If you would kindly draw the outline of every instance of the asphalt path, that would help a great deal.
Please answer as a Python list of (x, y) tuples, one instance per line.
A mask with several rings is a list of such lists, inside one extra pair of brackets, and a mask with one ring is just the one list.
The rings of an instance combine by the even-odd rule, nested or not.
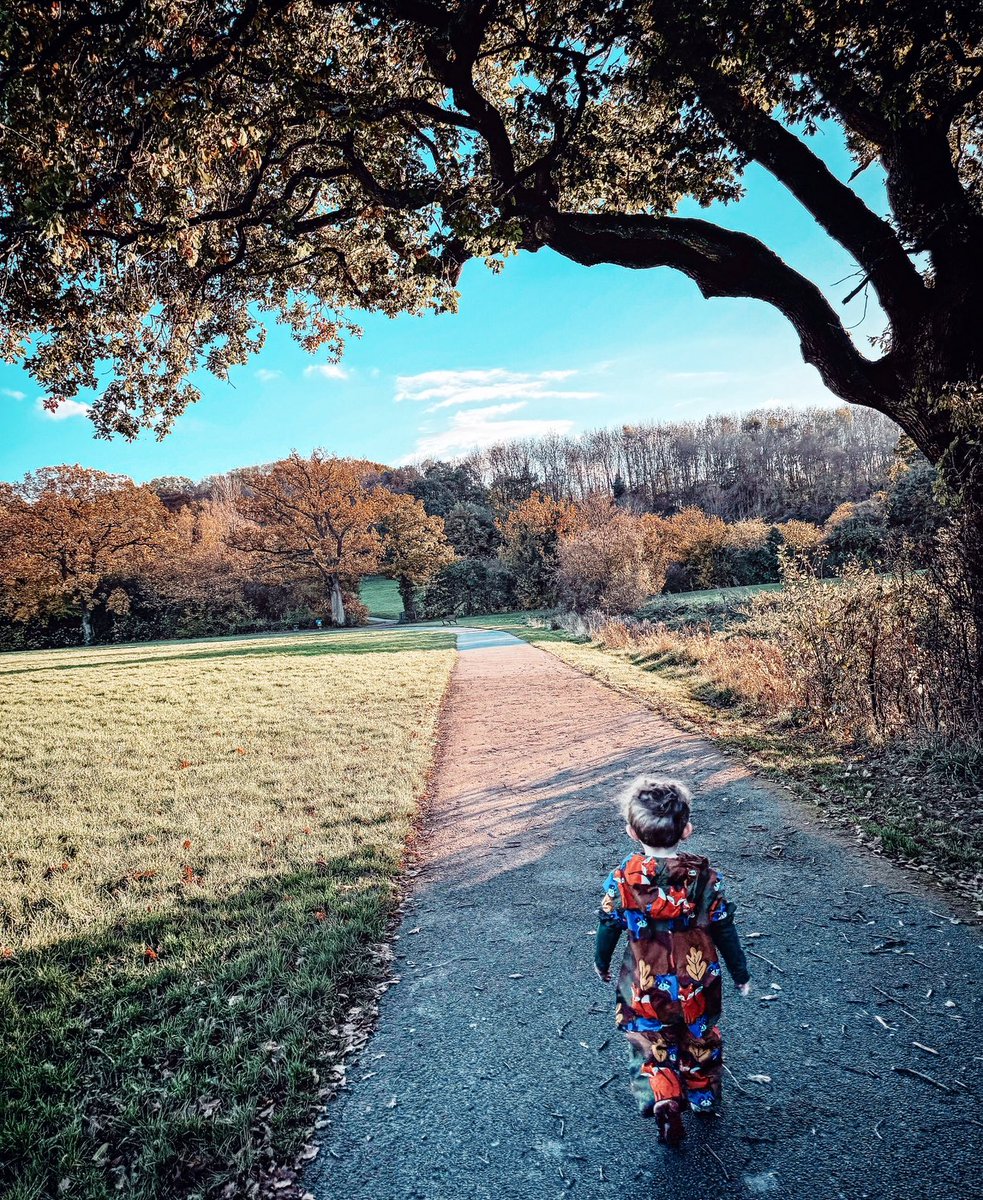
[[(384, 997), (377, 1030), (350, 1073), (349, 1086), (332, 1104), (306, 1184), (319, 1200), (541, 1200), (545, 1198), (702, 1200), (775, 1194), (785, 1200), (942, 1200), (983, 1195), (983, 1041), (981, 1037), (983, 928), (960, 922), (938, 894), (918, 890), (915, 878), (819, 826), (801, 806), (702, 739), (681, 732), (636, 703), (511, 637), (462, 631), (448, 706), (422, 869), (396, 943), (399, 982)], [(679, 1153), (658, 1146), (652, 1123), (638, 1118), (626, 1084), (624, 1039), (613, 1026), (613, 993), (592, 974), (591, 940), (603, 877), (629, 848), (611, 798), (621, 783), (642, 769), (686, 778), (696, 793), (692, 850), (707, 854), (725, 877), (754, 976), (749, 1000), (725, 983), (725, 1105), (718, 1120), (689, 1119), (690, 1139)]]

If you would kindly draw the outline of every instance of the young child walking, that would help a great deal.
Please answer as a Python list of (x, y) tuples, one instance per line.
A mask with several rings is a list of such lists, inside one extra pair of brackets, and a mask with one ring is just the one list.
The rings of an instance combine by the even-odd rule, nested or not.
[(724, 898), (723, 881), (705, 858), (680, 849), (694, 829), (690, 820), (691, 793), (680, 781), (641, 776), (627, 788), (620, 801), (628, 835), (640, 846), (607, 876), (595, 944), (595, 969), (602, 980), (609, 983), (611, 958), (623, 930), (629, 937), (617, 983), (616, 1025), (628, 1036), (632, 1091), (642, 1115), (658, 1119), (659, 1140), (676, 1147), (686, 1135), (681, 1115), (689, 1107), (701, 1114), (715, 1112), (721, 1099), (722, 1037), (717, 1024), (722, 998), (720, 954), (741, 994), (748, 995), (750, 976), (734, 923), (735, 905)]

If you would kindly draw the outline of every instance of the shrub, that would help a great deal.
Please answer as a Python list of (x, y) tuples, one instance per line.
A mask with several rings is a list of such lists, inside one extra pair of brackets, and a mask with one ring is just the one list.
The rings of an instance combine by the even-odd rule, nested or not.
[(651, 556), (645, 528), (639, 518), (614, 509), (603, 521), (561, 541), (558, 556), (558, 578), (561, 598), (579, 614), (595, 608), (610, 613), (629, 613), (640, 607), (650, 595), (661, 590), (665, 574)]

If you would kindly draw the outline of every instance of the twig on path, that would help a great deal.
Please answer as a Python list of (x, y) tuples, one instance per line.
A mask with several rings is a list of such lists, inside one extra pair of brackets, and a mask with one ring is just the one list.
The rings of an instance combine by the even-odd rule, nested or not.
[(878, 1140), (884, 1140), (879, 1132), (879, 1128), (883, 1121), (882, 1117), (875, 1125), (873, 1131)]
[(783, 899), (770, 893), (761, 891), (758, 895), (778, 901)]
[(741, 1085), (734, 1074), (726, 1064), (724, 1064), (724, 1069), (731, 1078), (736, 1089), (743, 1094), (755, 1098), (753, 1093), (750, 1092)]
[(725, 1180), (729, 1181), (731, 1177), (725, 1165), (716, 1152), (708, 1144), (705, 1148), (718, 1164), (724, 1176)]
[(917, 1017), (904, 1007), (898, 999), (883, 989), (877, 986), (872, 984), (872, 988), (877, 992), (898, 1006), (902, 1012), (912, 1020), (917, 1020)]
[(839, 1065), (842, 1069), (855, 1074), (870, 1077), (876, 1079), (880, 1079), (880, 1075), (868, 1069), (855, 1067), (841, 1062)]
[(603, 1165), (599, 1165), (599, 1178), (601, 1182), (606, 1182), (605, 1176), (604, 1174)]
[(557, 1034), (562, 1037), (564, 1032), (569, 1026), (572, 1023), (570, 1018), (561, 1025), (557, 1027)]
[(784, 969), (770, 959), (754, 950), (749, 949), (748, 953), (771, 966), (777, 971), (782, 974), (786, 973)]
[(928, 1083), (943, 1091), (948, 1094), (956, 1094), (953, 1090), (944, 1083), (923, 1072), (904, 1066), (894, 1066), (892, 1069), (897, 1073), (912, 1077)]
[(563, 1140), (565, 1129), (565, 1120), (562, 1114), (554, 1111), (549, 1114), (550, 1115), (558, 1120), (560, 1125), (558, 1137)]
[(912, 1045), (921, 1050), (936, 1056), (940, 1053), (938, 1050), (913, 1040)]
[(616, 1075), (611, 1075), (600, 1083), (598, 1086), (598, 1090), (602, 1090), (608, 1086), (616, 1077)]

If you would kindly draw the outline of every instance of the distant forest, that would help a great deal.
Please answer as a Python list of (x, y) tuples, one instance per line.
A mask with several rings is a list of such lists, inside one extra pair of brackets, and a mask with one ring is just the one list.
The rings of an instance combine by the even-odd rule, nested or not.
[(640, 510), (668, 514), (693, 505), (729, 521), (758, 517), (770, 521), (796, 519), (823, 522), (840, 503), (865, 500), (885, 487), (902, 433), (894, 422), (872, 410), (844, 406), (839, 408), (766, 407), (741, 415), (715, 415), (698, 422), (657, 422), (591, 430), (579, 436), (551, 436), (505, 443), (471, 454), (464, 459), (488, 489), (495, 506), (506, 509), (536, 489), (556, 500), (580, 500), (602, 491)]

